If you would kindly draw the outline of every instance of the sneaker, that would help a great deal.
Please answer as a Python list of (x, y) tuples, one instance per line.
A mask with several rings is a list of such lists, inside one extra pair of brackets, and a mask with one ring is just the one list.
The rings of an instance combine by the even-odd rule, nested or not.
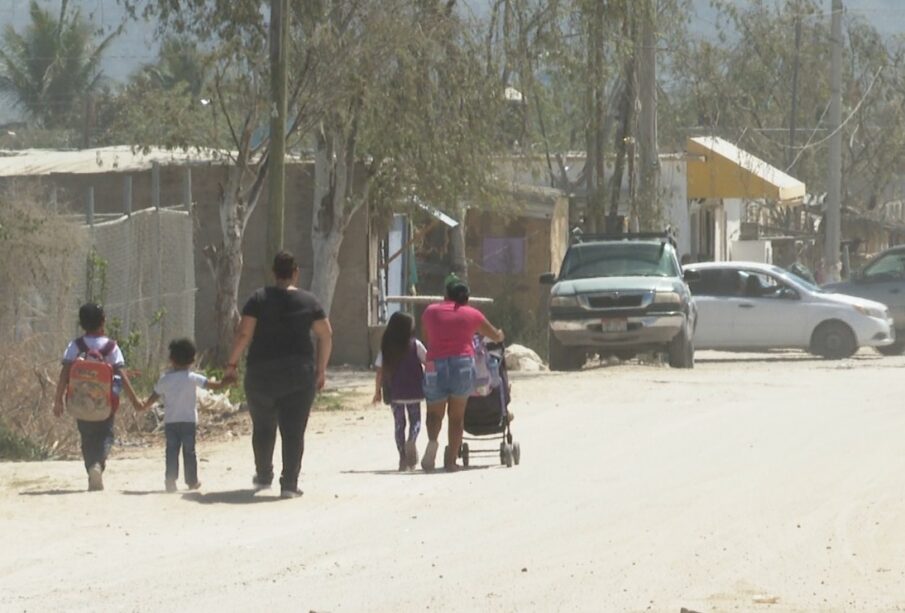
[(255, 491), (258, 491), (270, 489), (272, 486), (272, 480), (264, 480), (255, 475), (252, 481), (253, 487)]
[(282, 489), (280, 496), (283, 499), (292, 499), (301, 497), (303, 495), (303, 491), (297, 488), (292, 489)]
[(88, 491), (101, 491), (104, 489), (103, 480), (103, 470), (99, 463), (94, 463), (88, 470)]
[(429, 441), (426, 447), (424, 455), (421, 461), (422, 470), (429, 471), (434, 470), (437, 452), (439, 445), (437, 441)]
[(172, 493), (177, 491), (177, 484), (175, 480), (169, 480), (169, 479), (165, 481), (165, 489), (167, 493)]
[(405, 455), (407, 463), (410, 468), (414, 468), (417, 464), (418, 458), (418, 454), (417, 445), (415, 440), (410, 440), (405, 443)]
[(201, 488), (201, 483), (200, 481), (192, 484), (188, 484), (187, 486), (189, 490), (197, 490)]

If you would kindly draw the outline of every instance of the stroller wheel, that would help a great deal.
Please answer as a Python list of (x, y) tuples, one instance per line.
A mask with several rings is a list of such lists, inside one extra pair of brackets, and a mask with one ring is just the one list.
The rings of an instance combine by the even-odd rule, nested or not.
[(506, 463), (506, 451), (507, 445), (505, 441), (500, 443), (500, 460), (501, 464), (505, 465)]
[(520, 444), (517, 442), (515, 442), (512, 447), (512, 455), (515, 466), (520, 463)]
[(469, 448), (468, 443), (463, 443), (460, 449), (460, 456), (462, 460), (463, 466), (468, 467), (469, 465)]
[(505, 444), (503, 451), (503, 459), (506, 466), (512, 468), (514, 459), (513, 456), (513, 449), (511, 445)]

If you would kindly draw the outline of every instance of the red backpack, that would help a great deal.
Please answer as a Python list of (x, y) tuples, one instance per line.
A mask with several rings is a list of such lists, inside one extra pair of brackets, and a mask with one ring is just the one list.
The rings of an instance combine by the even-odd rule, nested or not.
[(114, 392), (114, 367), (105, 361), (116, 347), (115, 341), (110, 340), (98, 350), (90, 349), (84, 339), (80, 337), (75, 342), (80, 353), (70, 367), (66, 406), (69, 413), (77, 419), (87, 421), (104, 421), (117, 409), (118, 397)]

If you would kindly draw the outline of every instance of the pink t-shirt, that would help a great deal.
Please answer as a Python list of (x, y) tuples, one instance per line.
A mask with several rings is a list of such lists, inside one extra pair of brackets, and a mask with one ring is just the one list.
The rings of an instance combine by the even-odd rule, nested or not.
[(429, 305), (423, 313), (422, 322), (427, 338), (427, 360), (430, 361), (444, 358), (475, 355), (472, 340), (474, 335), (486, 320), (483, 314), (475, 308), (466, 305), (458, 306), (450, 300)]

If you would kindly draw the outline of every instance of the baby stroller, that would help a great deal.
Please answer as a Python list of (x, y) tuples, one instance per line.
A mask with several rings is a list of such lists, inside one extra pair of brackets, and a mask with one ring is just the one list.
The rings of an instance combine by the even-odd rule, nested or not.
[[(505, 346), (501, 343), (484, 343), (483, 339), (476, 337), (475, 344), (475, 353), (477, 377), (476, 391), (467, 402), (464, 421), (465, 437), (458, 454), (464, 466), (469, 466), (471, 455), (494, 455), (498, 453), (501, 464), (511, 467), (520, 463), (520, 446), (518, 442), (513, 442), (508, 406), (510, 402), (510, 386), (505, 363)], [(468, 441), (487, 443), (499, 441), (499, 446), (471, 448)]]

